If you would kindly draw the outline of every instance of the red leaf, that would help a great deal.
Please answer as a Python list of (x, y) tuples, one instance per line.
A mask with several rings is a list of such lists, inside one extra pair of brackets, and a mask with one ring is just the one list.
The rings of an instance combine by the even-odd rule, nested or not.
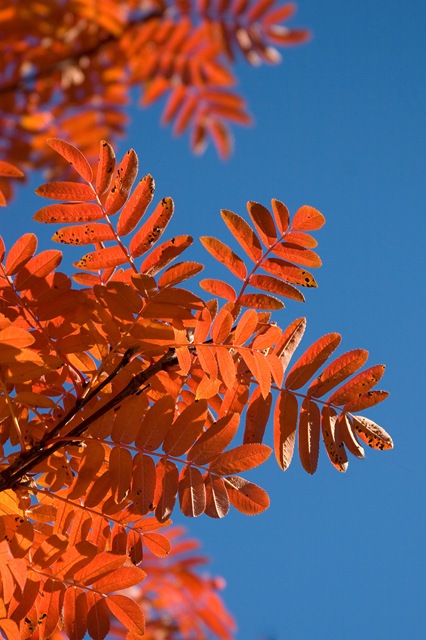
[(210, 462), (228, 446), (234, 437), (237, 431), (239, 422), (239, 415), (235, 413), (229, 413), (210, 426), (198, 439), (191, 448), (187, 455), (187, 459), (197, 465), (203, 465)]
[(376, 390), (371, 390), (352, 401), (348, 403), (344, 406), (344, 410), (350, 412), (356, 412), (374, 406), (379, 403), (386, 399), (389, 395), (388, 391)]
[(369, 446), (372, 448), (382, 450), (388, 450), (393, 448), (393, 441), (389, 434), (381, 427), (371, 420), (361, 416), (353, 416), (353, 425), (360, 438)]
[(143, 636), (145, 631), (145, 620), (144, 615), (139, 605), (133, 600), (126, 596), (117, 594), (117, 595), (108, 596), (105, 600), (109, 610), (126, 629), (133, 634), (139, 636)]
[(173, 214), (174, 205), (173, 200), (169, 197), (162, 199), (144, 225), (136, 232), (131, 241), (129, 247), (130, 254), (134, 257), (139, 257), (144, 253), (160, 238)]
[(267, 493), (260, 487), (244, 479), (237, 476), (231, 476), (224, 479), (225, 486), (227, 490), (230, 502), (239, 511), (248, 515), (254, 515), (262, 512), (269, 507), (270, 501)]
[(20, 237), (10, 249), (6, 258), (5, 266), (7, 275), (11, 276), (16, 274), (30, 259), (34, 254), (37, 248), (37, 237), (31, 232)]
[(73, 263), (74, 266), (79, 269), (83, 269), (91, 271), (96, 271), (107, 268), (118, 266), (128, 261), (128, 258), (123, 249), (119, 246), (113, 246), (100, 249), (97, 251), (86, 254), (77, 262)]
[(226, 245), (216, 238), (205, 236), (200, 238), (202, 244), (211, 255), (225, 266), (237, 277), (244, 281), (247, 276), (247, 270), (243, 261)]
[(277, 310), (283, 308), (284, 304), (278, 299), (272, 296), (264, 294), (252, 294), (250, 293), (241, 295), (239, 299), (240, 303), (243, 307), (248, 307), (253, 309), (266, 310)]
[(323, 440), (330, 460), (337, 470), (341, 472), (345, 472), (348, 466), (348, 461), (346, 452), (341, 438), (339, 432), (337, 420), (337, 415), (334, 409), (326, 405), (322, 408), (321, 417), (321, 421)]
[(329, 401), (330, 404), (341, 405), (345, 405), (350, 402), (354, 401), (364, 394), (377, 384), (383, 375), (385, 369), (385, 365), (375, 365), (358, 374), (338, 389), (330, 396)]
[(262, 268), (266, 271), (278, 277), (287, 282), (306, 287), (317, 287), (317, 284), (312, 274), (305, 270), (279, 258), (269, 258), (262, 262)]
[(254, 333), (257, 327), (258, 323), (258, 315), (255, 310), (250, 309), (245, 311), (238, 322), (235, 331), (233, 335), (233, 344), (239, 345), (243, 345), (246, 341), (250, 339)]
[(0, 176), (11, 178), (19, 178), (24, 176), (24, 173), (22, 171), (12, 164), (3, 160), (0, 160)]
[(338, 419), (339, 427), (339, 431), (340, 437), (343, 443), (346, 447), (350, 453), (359, 458), (364, 458), (364, 450), (358, 441), (355, 435), (353, 427), (346, 413), (341, 413)]
[(324, 336), (311, 345), (293, 366), (287, 375), (286, 380), (286, 388), (291, 389), (298, 389), (304, 385), (314, 374), (319, 368), (329, 357), (339, 344), (341, 340), (341, 336), (336, 333), (331, 333)]
[(143, 421), (135, 438), (135, 443), (138, 448), (144, 448), (150, 450), (156, 450), (162, 443), (173, 422), (175, 401), (171, 396), (166, 395), (159, 398), (150, 408), (144, 416)]
[(298, 209), (293, 218), (292, 227), (295, 230), (307, 231), (320, 229), (324, 225), (325, 221), (324, 217), (319, 211), (308, 205), (304, 205)]
[(85, 156), (74, 146), (65, 141), (58, 138), (50, 138), (45, 140), (45, 142), (66, 160), (86, 182), (91, 182), (93, 178), (93, 175), (91, 167)]
[(123, 209), (119, 217), (117, 225), (117, 233), (120, 235), (125, 235), (129, 233), (135, 228), (146, 211), (153, 198), (155, 187), (155, 183), (150, 173), (143, 178), (139, 182)]
[(299, 247), (286, 242), (283, 242), (274, 246), (273, 252), (281, 258), (288, 261), (312, 268), (320, 267), (322, 264), (321, 260), (316, 253), (308, 249)]
[(178, 489), (178, 482), (179, 474), (176, 465), (172, 462), (162, 457), (158, 462), (156, 468), (156, 484), (154, 497), (155, 515), (159, 522), (163, 523), (168, 519), (173, 510)]
[(101, 208), (98, 204), (72, 203), (67, 203), (65, 204), (57, 204), (49, 205), (38, 210), (32, 218), (38, 222), (51, 223), (74, 222), (88, 222), (101, 219), (105, 216)]
[(226, 308), (222, 308), (217, 315), (214, 321), (211, 331), (212, 339), (214, 344), (222, 344), (229, 336), (232, 329), (233, 323), (233, 318), (230, 312)]
[(65, 631), (69, 638), (73, 638), (73, 640), (82, 640), (85, 636), (87, 628), (87, 600), (84, 591), (73, 586), (69, 586), (65, 591), (63, 612), (64, 618), (64, 623)]
[(275, 243), (277, 238), (277, 234), (274, 221), (268, 209), (259, 203), (255, 202), (248, 202), (247, 205), (248, 212), (252, 220), (261, 239), (267, 248)]
[(117, 504), (121, 503), (128, 493), (131, 484), (133, 463), (132, 457), (129, 450), (121, 446), (115, 446), (110, 450), (109, 465), (111, 492), (111, 494), (114, 500)]
[(247, 408), (245, 424), (244, 438), (243, 443), (246, 444), (262, 442), (272, 403), (272, 394), (270, 393), (264, 398), (261, 394), (259, 387), (255, 387)]
[(99, 580), (95, 582), (91, 585), (93, 589), (103, 593), (109, 593), (111, 592), (129, 588), (139, 584), (146, 578), (146, 572), (139, 568), (132, 566), (122, 566)]
[(18, 272), (15, 279), (15, 287), (17, 291), (20, 291), (31, 288), (36, 282), (52, 273), (60, 263), (62, 259), (62, 253), (57, 250), (46, 250), (31, 258), (25, 265), (25, 267)]
[(36, 194), (42, 197), (59, 200), (78, 201), (92, 201), (96, 199), (96, 194), (91, 186), (83, 183), (65, 181), (63, 182), (52, 182), (42, 185), (35, 190)]
[(317, 240), (312, 236), (303, 232), (295, 231), (290, 231), (286, 236), (287, 242), (293, 244), (298, 245), (305, 248), (312, 249), (318, 246)]
[(206, 493), (203, 478), (201, 472), (197, 469), (190, 466), (185, 466), (181, 472), (179, 482), (179, 500), (182, 513), (188, 517), (196, 517), (200, 515), (204, 512), (206, 505)]
[(155, 465), (153, 460), (150, 456), (144, 455), (140, 452), (137, 452), (133, 459), (132, 482), (129, 498), (133, 501), (132, 511), (141, 515), (144, 515), (151, 511), (153, 507), (156, 475), (155, 474)]
[(306, 397), (302, 404), (300, 415), (299, 424), (298, 440), (299, 456), (303, 467), (309, 474), (314, 474), (317, 468), (319, 452), (320, 422), (320, 412), (317, 404)]
[(109, 240), (114, 240), (116, 237), (112, 228), (106, 224), (100, 223), (91, 223), (93, 224), (70, 226), (57, 230), (52, 237), (53, 241), (65, 244), (84, 245), (89, 244), (93, 244)]
[(221, 215), (230, 231), (243, 249), (252, 260), (257, 263), (262, 257), (262, 248), (258, 238), (252, 229), (242, 217), (228, 210), (221, 210)]
[(229, 512), (230, 503), (224, 480), (220, 477), (214, 476), (208, 473), (205, 478), (206, 494), (206, 507), (205, 512), (209, 517), (216, 518), (222, 518)]
[(74, 581), (83, 585), (88, 586), (101, 579), (109, 575), (117, 569), (123, 566), (127, 559), (125, 555), (111, 553), (111, 552), (104, 551), (99, 553), (83, 568), (75, 573), (73, 577)]
[(302, 302), (306, 301), (303, 295), (297, 288), (272, 276), (264, 275), (253, 275), (249, 281), (251, 286), (285, 297), (293, 299)]
[(141, 273), (142, 273), (152, 276), (156, 275), (159, 271), (165, 267), (191, 245), (193, 241), (192, 237), (188, 235), (183, 235), (174, 237), (155, 248), (143, 262), (140, 269)]
[(284, 471), (288, 468), (293, 457), (298, 415), (298, 405), (297, 398), (290, 392), (282, 390), (279, 395), (275, 408), (274, 415), (274, 451), (279, 465)]
[(368, 357), (368, 351), (361, 349), (356, 349), (343, 354), (330, 363), (314, 381), (309, 385), (308, 394), (314, 397), (320, 397), (324, 395), (329, 391), (355, 372), (365, 363)]
[(201, 433), (205, 423), (207, 415), (207, 402), (204, 400), (200, 400), (189, 405), (178, 415), (167, 434), (163, 444), (163, 451), (168, 454), (174, 456), (179, 456), (185, 453), (192, 445)]
[(143, 541), (146, 546), (156, 557), (163, 558), (169, 554), (171, 550), (171, 544), (168, 538), (160, 534), (154, 533), (143, 533)]
[(209, 469), (210, 472), (222, 476), (249, 470), (262, 464), (267, 460), (271, 453), (271, 448), (263, 444), (255, 443), (253, 444), (244, 444), (218, 455), (210, 464)]
[(231, 302), (235, 302), (237, 298), (237, 295), (235, 290), (232, 286), (225, 282), (220, 280), (214, 279), (202, 279), (199, 284), (201, 288), (210, 293), (214, 295), (225, 299)]
[(271, 199), (272, 210), (278, 229), (283, 236), (288, 229), (290, 220), (289, 212), (285, 204), (280, 201), (276, 199)]
[(158, 280), (158, 284), (159, 288), (173, 286), (186, 280), (191, 278), (204, 269), (204, 265), (196, 262), (191, 262), (181, 262), (174, 265), (165, 270)]
[(99, 196), (102, 196), (108, 189), (112, 179), (115, 166), (115, 154), (114, 150), (110, 144), (103, 139), (100, 143), (100, 151), (96, 179), (96, 190)]
[(105, 207), (108, 214), (111, 215), (117, 212), (125, 203), (129, 195), (132, 186), (137, 174), (138, 168), (138, 159), (134, 150), (130, 149), (126, 153), (116, 171), (114, 179), (114, 184), (107, 197), (105, 203)]

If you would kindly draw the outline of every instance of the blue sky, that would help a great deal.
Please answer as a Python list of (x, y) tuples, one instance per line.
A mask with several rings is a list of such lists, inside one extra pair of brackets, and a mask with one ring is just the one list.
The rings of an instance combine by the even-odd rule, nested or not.
[[(247, 199), (267, 204), (273, 196), (286, 202), (292, 212), (305, 203), (319, 208), (328, 221), (317, 237), (324, 266), (315, 273), (320, 288), (308, 291), (305, 306), (289, 302), (276, 318), (283, 327), (302, 314), (309, 319), (304, 345), (333, 330), (343, 334), (341, 352), (362, 346), (370, 351), (370, 364), (386, 362), (388, 368), (380, 387), (392, 392), (387, 402), (363, 412), (391, 432), (396, 446), (393, 452), (367, 451), (363, 462), (352, 458), (346, 475), (333, 470), (322, 450), (317, 475), (307, 476), (296, 459), (285, 474), (271, 461), (247, 476), (267, 489), (273, 502), (266, 513), (251, 519), (234, 511), (220, 522), (203, 517), (191, 522), (176, 513), (174, 519), (203, 540), (203, 549), (212, 559), (212, 571), (226, 578), (225, 600), (239, 623), (238, 640), (338, 640), (422, 638), (425, 632), (425, 560), (424, 451), (426, 444), (423, 413), (425, 342), (424, 250), (422, 244), (425, 232), (425, 63), (424, 32), (426, 5), (418, 0), (408, 3), (380, 0), (354, 2), (301, 0), (293, 25), (309, 27), (315, 36), (308, 45), (284, 50), (281, 66), (253, 69), (238, 64), (239, 89), (247, 98), (256, 123), (254, 128), (236, 130), (236, 150), (229, 162), (221, 163), (211, 149), (201, 159), (190, 155), (187, 139), (171, 140), (170, 130), (158, 127), (160, 110), (132, 111), (133, 124), (121, 150), (134, 146), (141, 159), (141, 171), (155, 176), (158, 198), (172, 195), (177, 210), (169, 232), (230, 238), (218, 212), (223, 207), (244, 215)], [(30, 218), (40, 205), (24, 188), (8, 212), (2, 214), (2, 233), (8, 245), (25, 230), (42, 231)], [(217, 270), (197, 241), (187, 258), (208, 262), (204, 277), (215, 277)], [(50, 246), (43, 229), (43, 248)]]

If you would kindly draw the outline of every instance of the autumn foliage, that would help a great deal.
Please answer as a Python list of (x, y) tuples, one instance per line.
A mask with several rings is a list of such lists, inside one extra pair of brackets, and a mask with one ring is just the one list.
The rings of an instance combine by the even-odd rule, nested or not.
[(13, 178), (22, 178), (25, 167), (48, 169), (48, 181), (35, 191), (42, 199), (33, 219), (52, 226), (52, 241), (82, 247), (72, 276), (59, 270), (63, 254), (57, 247), (38, 252), (36, 235), (25, 232), (8, 248), (0, 237), (0, 637), (8, 639), (116, 638), (158, 640), (232, 640), (236, 626), (221, 599), (222, 580), (204, 574), (206, 559), (198, 553), (198, 543), (170, 523), (174, 509), (189, 517), (224, 518), (231, 508), (252, 516), (269, 508), (269, 494), (245, 475), (273, 455), (282, 471), (288, 468), (296, 452), (306, 473), (315, 474), (321, 446), (338, 472), (346, 472), (350, 455), (364, 457), (363, 443), (378, 450), (393, 448), (389, 434), (362, 413), (389, 395), (376, 387), (384, 372), (384, 365), (368, 365), (366, 350), (337, 351), (342, 337), (334, 331), (303, 347), (306, 319), (300, 316), (281, 329), (273, 315), (288, 300), (304, 302), (304, 292), (317, 285), (312, 271), (322, 265), (314, 235), (326, 220), (313, 206), (302, 205), (292, 216), (282, 201), (248, 202), (246, 214), (223, 210), (224, 240), (206, 235), (200, 239), (210, 263), (216, 259), (229, 277), (200, 276), (205, 266), (191, 258), (191, 235), (169, 236), (166, 229), (175, 211), (172, 197), (156, 194), (152, 175), (138, 176), (138, 156), (132, 148), (117, 161), (112, 143), (127, 125), (124, 109), (134, 88), (139, 87), (142, 106), (164, 99), (163, 119), (178, 134), (188, 130), (196, 153), (211, 139), (223, 157), (231, 152), (230, 123), (247, 124), (250, 120), (243, 98), (234, 92), (232, 66), (239, 53), (251, 64), (279, 61), (275, 46), (302, 43), (309, 34), (281, 24), (293, 16), (294, 4), (275, 5), (274, 0), (127, 1), (19, 0), (0, 10), (0, 175), (3, 206)]
[[(36, 236), (24, 233), (8, 251), (2, 246), (0, 355), (2, 396), (0, 407), (2, 446), (0, 510), (2, 605), (0, 628), (10, 638), (83, 637), (87, 629), (92, 638), (139, 636), (146, 627), (147, 638), (194, 638), (205, 632), (224, 639), (232, 637), (232, 622), (217, 595), (217, 582), (196, 575), (192, 556), (174, 563), (167, 528), (177, 501), (184, 515), (223, 518), (232, 506), (247, 515), (259, 514), (270, 505), (266, 491), (240, 475), (267, 461), (272, 448), (262, 443), (269, 416), (273, 415), (273, 450), (279, 466), (286, 471), (297, 447), (303, 468), (312, 475), (316, 470), (321, 439), (335, 469), (346, 472), (349, 454), (364, 457), (362, 442), (376, 449), (391, 449), (392, 439), (380, 426), (357, 413), (382, 401), (388, 393), (374, 389), (384, 371), (383, 364), (364, 368), (368, 354), (360, 348), (333, 357), (341, 339), (339, 333), (326, 334), (296, 355), (307, 321), (299, 317), (283, 330), (271, 319), (271, 312), (283, 307), (283, 297), (303, 301), (302, 289), (317, 286), (309, 270), (321, 264), (312, 232), (322, 227), (325, 217), (311, 206), (301, 206), (291, 218), (284, 203), (273, 198), (270, 209), (256, 202), (248, 202), (248, 220), (230, 210), (221, 211), (225, 223), (241, 250), (238, 254), (216, 237), (200, 238), (206, 250), (229, 270), (231, 283), (207, 277), (198, 283), (209, 296), (207, 301), (182, 284), (200, 274), (203, 264), (180, 258), (193, 242), (189, 234), (161, 239), (173, 214), (172, 198), (155, 199), (153, 177), (146, 175), (135, 184), (138, 168), (137, 154), (131, 149), (116, 166), (113, 147), (102, 141), (95, 176), (85, 155), (67, 142), (54, 138), (47, 142), (78, 174), (75, 181), (44, 183), (36, 192), (42, 197), (63, 202), (47, 204), (35, 212), (35, 220), (57, 226), (52, 239), (62, 244), (93, 245), (75, 264), (73, 279), (58, 270), (63, 254), (55, 248), (38, 253)], [(159, 560), (170, 557), (166, 571)], [(234, 443), (239, 431), (243, 443)]]

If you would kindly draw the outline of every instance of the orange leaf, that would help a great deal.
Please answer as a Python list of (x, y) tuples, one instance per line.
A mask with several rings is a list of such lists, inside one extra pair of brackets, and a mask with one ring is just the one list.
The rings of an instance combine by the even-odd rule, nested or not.
[(125, 564), (127, 559), (126, 555), (114, 554), (108, 551), (102, 551), (95, 556), (85, 567), (75, 573), (73, 577), (75, 583), (80, 583), (85, 586), (89, 586), (102, 578), (106, 577)]
[(379, 403), (386, 399), (389, 395), (388, 391), (376, 390), (372, 390), (362, 395), (355, 400), (348, 403), (344, 406), (344, 411), (355, 412), (360, 411), (367, 408), (374, 406)]
[(33, 344), (35, 340), (33, 335), (24, 329), (16, 326), (10, 325), (0, 331), (0, 343), (4, 346), (9, 346), (14, 348), (14, 352), (16, 354), (15, 349), (19, 349), (27, 347)]
[(243, 313), (236, 327), (235, 331), (233, 335), (233, 344), (240, 345), (242, 346), (245, 342), (251, 338), (255, 331), (258, 324), (258, 315), (255, 310), (249, 309)]
[(277, 234), (274, 221), (268, 209), (259, 203), (255, 202), (248, 202), (247, 205), (248, 212), (252, 220), (261, 239), (267, 248), (275, 243), (277, 239)]
[(155, 475), (155, 464), (153, 460), (150, 456), (144, 455), (140, 452), (137, 452), (133, 459), (132, 481), (129, 497), (133, 502), (132, 511), (141, 515), (145, 515), (151, 511), (153, 506), (156, 476)]
[(101, 196), (108, 190), (112, 179), (115, 166), (115, 154), (114, 150), (110, 144), (103, 139), (100, 143), (100, 148), (99, 159), (96, 178), (96, 190), (98, 195)]
[(353, 425), (358, 435), (366, 444), (372, 448), (382, 450), (388, 450), (393, 448), (393, 442), (391, 437), (385, 430), (370, 419), (360, 416), (353, 416)]
[(275, 408), (274, 415), (274, 449), (277, 461), (280, 467), (285, 471), (289, 466), (293, 456), (298, 415), (298, 405), (297, 398), (290, 392), (282, 390), (279, 395)]
[(292, 224), (292, 228), (295, 230), (306, 231), (319, 229), (324, 225), (325, 221), (324, 217), (319, 211), (308, 205), (304, 205), (298, 209), (294, 216)]
[(239, 415), (236, 413), (228, 413), (210, 426), (198, 439), (190, 449), (187, 455), (187, 460), (199, 465), (203, 465), (210, 462), (228, 446), (234, 437), (237, 431), (239, 422)]
[(125, 235), (129, 233), (135, 228), (146, 211), (153, 198), (155, 187), (155, 183), (150, 173), (143, 178), (139, 182), (123, 209), (120, 215), (117, 225), (117, 233), (120, 235)]
[(304, 303), (305, 299), (301, 292), (293, 286), (272, 276), (264, 275), (255, 275), (250, 278), (250, 285), (259, 289), (285, 297), (287, 297)]
[(355, 400), (366, 393), (371, 388), (376, 385), (383, 375), (385, 369), (385, 365), (375, 365), (358, 374), (338, 389), (330, 396), (329, 401), (330, 404), (343, 405)]
[(42, 197), (59, 200), (78, 201), (91, 201), (95, 200), (96, 194), (91, 186), (83, 183), (65, 181), (63, 182), (52, 182), (42, 185), (35, 190), (36, 194)]
[(156, 247), (143, 262), (140, 269), (141, 272), (151, 276), (156, 275), (159, 271), (165, 267), (191, 245), (193, 241), (192, 237), (188, 235), (183, 235), (179, 236), (176, 236)]
[(218, 455), (210, 464), (209, 469), (210, 472), (222, 476), (249, 470), (263, 464), (269, 457), (272, 451), (271, 448), (263, 444), (254, 443), (252, 444), (244, 444)]
[(38, 222), (51, 223), (74, 222), (88, 222), (101, 219), (105, 216), (99, 204), (83, 203), (66, 203), (64, 204), (55, 204), (49, 205), (38, 210), (32, 218)]
[(221, 478), (208, 473), (205, 478), (206, 496), (206, 505), (205, 512), (209, 517), (216, 518), (222, 518), (229, 512), (230, 503), (224, 480)]
[(105, 208), (108, 214), (111, 215), (117, 212), (125, 203), (129, 195), (132, 186), (137, 174), (138, 168), (138, 159), (134, 150), (130, 149), (126, 153), (116, 171), (114, 178), (114, 184), (107, 197), (105, 203)]
[(166, 395), (163, 396), (153, 404), (144, 416), (143, 421), (135, 438), (135, 443), (138, 448), (142, 448), (150, 450), (155, 450), (161, 445), (167, 433), (170, 429), (174, 418), (174, 409), (175, 403), (172, 397)]
[(91, 588), (103, 593), (109, 593), (113, 591), (117, 591), (135, 586), (142, 582), (146, 577), (146, 572), (138, 567), (130, 566), (126, 567), (122, 566), (92, 584)]
[(171, 550), (171, 544), (168, 538), (160, 534), (154, 533), (143, 533), (143, 542), (148, 548), (156, 557), (163, 558), (169, 554)]
[(228, 210), (221, 210), (221, 215), (230, 231), (243, 249), (254, 262), (258, 262), (262, 257), (262, 248), (258, 238), (252, 229), (242, 217)]
[(247, 276), (247, 270), (243, 261), (226, 245), (216, 238), (207, 236), (204, 236), (199, 239), (207, 251), (217, 260), (225, 266), (237, 277), (244, 281)]
[(278, 229), (283, 236), (288, 229), (290, 220), (289, 212), (285, 204), (280, 201), (276, 199), (271, 199), (272, 210)]
[(341, 438), (339, 432), (337, 420), (337, 415), (334, 409), (326, 405), (322, 408), (321, 417), (321, 421), (323, 440), (330, 460), (337, 470), (341, 472), (345, 472), (348, 466), (348, 461), (346, 452)]
[(290, 231), (286, 236), (287, 242), (298, 245), (302, 247), (311, 249), (317, 247), (318, 243), (316, 239), (312, 236), (303, 232), (295, 231)]
[(314, 374), (319, 368), (329, 357), (339, 344), (341, 340), (341, 336), (336, 333), (331, 333), (324, 336), (311, 345), (293, 366), (287, 375), (286, 380), (286, 388), (291, 389), (298, 389), (304, 385)]
[(262, 23), (264, 25), (268, 25), (276, 23), (285, 21), (292, 17), (296, 10), (296, 6), (294, 2), (289, 2), (271, 11), (263, 18)]
[(203, 376), (201, 380), (197, 386), (195, 396), (196, 400), (203, 399), (209, 399), (215, 396), (219, 393), (219, 390), (222, 383), (220, 379), (215, 378), (213, 379), (207, 376)]
[(67, 142), (58, 138), (49, 138), (44, 141), (66, 160), (86, 182), (91, 182), (93, 178), (92, 170), (88, 161), (84, 155), (74, 146)]
[(87, 628), (87, 602), (86, 595), (84, 591), (73, 586), (70, 586), (65, 592), (63, 610), (65, 632), (67, 633), (68, 637), (77, 640), (82, 640), (85, 636)]
[(88, 603), (87, 626), (88, 633), (91, 638), (100, 638), (104, 639), (108, 634), (110, 629), (110, 620), (109, 611), (106, 603), (106, 599), (93, 592), (88, 591), (86, 595)]
[(93, 224), (80, 225), (65, 227), (56, 231), (52, 237), (53, 241), (65, 244), (84, 245), (89, 244), (93, 244), (109, 240), (114, 240), (116, 237), (112, 228), (106, 224), (100, 223), (91, 223)]
[(0, 160), (0, 176), (12, 178), (19, 178), (24, 176), (24, 173), (22, 171), (12, 164), (3, 160)]
[(133, 460), (129, 450), (120, 446), (116, 446), (111, 449), (109, 460), (109, 470), (110, 476), (111, 494), (115, 502), (118, 504), (125, 498), (129, 490), (132, 477)]
[(158, 280), (158, 284), (159, 288), (172, 286), (191, 278), (204, 269), (204, 265), (196, 262), (191, 262), (181, 262), (174, 265), (165, 270)]
[(320, 413), (318, 405), (310, 400), (309, 398), (305, 398), (302, 404), (300, 415), (299, 424), (298, 440), (299, 456), (303, 467), (309, 474), (314, 474), (317, 468), (319, 452), (320, 422)]
[(157, 241), (164, 231), (173, 214), (173, 200), (169, 197), (162, 199), (146, 222), (135, 234), (129, 244), (129, 251), (133, 257), (139, 257), (144, 253)]
[(46, 538), (33, 554), (32, 561), (37, 568), (43, 569), (54, 563), (66, 551), (68, 544), (68, 537), (62, 534), (52, 534)]
[(274, 246), (275, 247), (271, 250), (282, 259), (313, 268), (321, 267), (322, 263), (321, 260), (316, 253), (308, 249), (299, 247), (286, 242), (282, 242)]
[(222, 344), (228, 338), (233, 326), (233, 318), (230, 312), (226, 308), (222, 308), (217, 315), (214, 321), (211, 331), (212, 339), (215, 344)]
[(216, 357), (221, 377), (224, 383), (227, 388), (231, 388), (235, 382), (236, 376), (236, 367), (232, 356), (229, 351), (226, 347), (217, 347), (216, 352)]
[(11, 248), (6, 258), (5, 266), (7, 275), (14, 275), (22, 268), (35, 253), (37, 246), (37, 237), (31, 232), (20, 237)]
[(46, 250), (32, 257), (17, 274), (15, 280), (15, 287), (18, 292), (30, 288), (41, 279), (45, 277), (55, 270), (62, 260), (62, 253), (57, 250)]
[(163, 451), (168, 454), (174, 456), (179, 456), (185, 453), (192, 445), (201, 433), (205, 423), (207, 415), (207, 402), (204, 400), (200, 400), (189, 405), (182, 411), (175, 420), (165, 438), (163, 445)]
[(262, 512), (268, 508), (270, 503), (268, 494), (260, 487), (244, 479), (237, 476), (231, 476), (224, 479), (225, 486), (227, 490), (230, 502), (239, 511), (248, 515), (254, 515)]
[(108, 607), (111, 612), (123, 626), (133, 634), (137, 636), (143, 636), (145, 631), (145, 620), (144, 615), (139, 605), (133, 600), (126, 596), (117, 594), (106, 597), (105, 601)]
[(299, 318), (292, 322), (283, 333), (281, 338), (274, 351), (274, 352), (282, 361), (284, 371), (285, 371), (292, 356), (299, 344), (303, 336), (306, 326), (306, 318)]
[(259, 387), (256, 387), (253, 392), (248, 405), (246, 415), (244, 437), (243, 444), (258, 443), (262, 442), (272, 403), (272, 394), (270, 393), (264, 398), (261, 394)]
[(197, 349), (197, 355), (200, 365), (205, 373), (207, 373), (212, 379), (216, 379), (218, 374), (218, 368), (217, 361), (214, 355), (215, 351), (213, 347), (207, 345), (203, 346), (198, 344)]
[(313, 276), (309, 272), (298, 267), (289, 262), (283, 260), (279, 258), (269, 258), (262, 262), (262, 268), (272, 274), (280, 278), (285, 281), (301, 286), (308, 287), (317, 287), (317, 284)]
[(156, 484), (154, 498), (154, 503), (155, 515), (159, 522), (163, 523), (168, 519), (173, 510), (178, 489), (178, 484), (179, 474), (176, 465), (172, 462), (162, 457), (158, 462), (156, 468)]
[(204, 279), (199, 282), (200, 287), (206, 291), (216, 296), (221, 297), (231, 302), (235, 302), (237, 298), (237, 295), (235, 290), (232, 286), (225, 282), (217, 279)]
[(79, 269), (83, 269), (91, 271), (95, 271), (120, 265), (128, 261), (128, 257), (124, 251), (120, 246), (114, 246), (110, 247), (102, 248), (97, 251), (86, 254), (77, 262), (73, 263), (74, 266)]
[(355, 435), (353, 427), (346, 413), (341, 413), (338, 419), (339, 427), (339, 431), (340, 437), (343, 443), (346, 447), (350, 453), (359, 458), (364, 458), (364, 450), (358, 441)]
[(329, 391), (355, 372), (365, 363), (368, 357), (368, 351), (361, 349), (356, 349), (343, 354), (330, 363), (314, 381), (310, 385), (308, 391), (309, 395), (316, 397), (320, 397), (324, 395)]
[(264, 294), (252, 294), (250, 293), (241, 295), (239, 299), (241, 306), (248, 307), (253, 309), (268, 310), (277, 310), (283, 308), (284, 304), (278, 299), (272, 296)]
[(183, 514), (189, 517), (196, 517), (200, 515), (204, 512), (206, 505), (206, 493), (203, 478), (201, 472), (197, 469), (190, 466), (185, 466), (181, 472), (179, 482), (179, 495), (180, 507)]

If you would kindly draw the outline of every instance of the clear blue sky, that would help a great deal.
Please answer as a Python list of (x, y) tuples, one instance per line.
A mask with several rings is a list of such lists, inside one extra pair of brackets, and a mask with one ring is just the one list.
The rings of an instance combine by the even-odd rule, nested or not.
[[(266, 513), (251, 519), (234, 511), (220, 522), (203, 517), (186, 523), (191, 533), (202, 538), (204, 551), (213, 558), (212, 571), (227, 578), (226, 601), (239, 622), (238, 640), (395, 640), (425, 637), (425, 453), (426, 439), (423, 413), (425, 344), (424, 240), (425, 230), (425, 39), (426, 5), (419, 0), (404, 3), (393, 0), (361, 0), (356, 2), (301, 0), (293, 25), (310, 27), (315, 38), (306, 46), (283, 50), (283, 63), (278, 67), (249, 68), (239, 64), (240, 86), (256, 119), (256, 128), (236, 130), (236, 151), (229, 162), (221, 164), (212, 150), (200, 159), (190, 155), (187, 138), (172, 141), (169, 130), (158, 127), (159, 110), (133, 111), (133, 125), (122, 150), (133, 146), (140, 156), (142, 172), (155, 175), (158, 197), (172, 195), (177, 209), (171, 232), (217, 235), (226, 241), (229, 237), (218, 213), (222, 207), (244, 214), (247, 199), (267, 204), (272, 196), (284, 200), (293, 211), (304, 202), (319, 208), (327, 218), (327, 224), (317, 237), (324, 266), (316, 273), (319, 290), (308, 290), (306, 305), (289, 304), (277, 317), (282, 326), (301, 314), (309, 317), (305, 345), (329, 331), (343, 333), (342, 351), (358, 347), (369, 349), (371, 364), (385, 362), (388, 368), (380, 387), (391, 391), (390, 399), (365, 413), (393, 434), (395, 451), (379, 453), (369, 449), (365, 461), (351, 459), (346, 475), (334, 471), (322, 450), (317, 475), (308, 477), (296, 459), (284, 475), (272, 460), (248, 477), (268, 489), (273, 503)], [(8, 245), (26, 229), (40, 233), (41, 227), (29, 220), (39, 203), (24, 189), (8, 214), (2, 214), (2, 232)], [(197, 243), (188, 259), (206, 260), (201, 246)], [(209, 261), (205, 276), (215, 276), (216, 265)], [(175, 513), (175, 522), (185, 520)]]

